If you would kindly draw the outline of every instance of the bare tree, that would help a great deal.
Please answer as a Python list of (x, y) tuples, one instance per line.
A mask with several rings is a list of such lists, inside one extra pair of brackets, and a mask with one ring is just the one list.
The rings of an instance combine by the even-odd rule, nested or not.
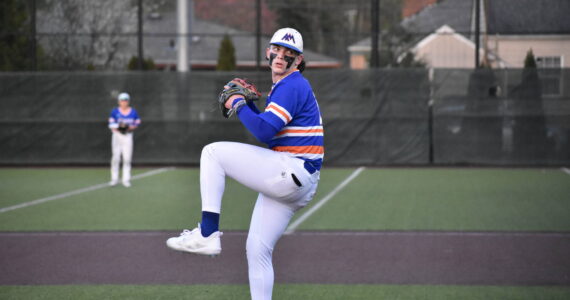
[(136, 51), (137, 7), (131, 0), (104, 0), (100, 1), (82, 0), (46, 0), (42, 10), (38, 11), (38, 33), (43, 37), (40, 41), (48, 53), (57, 69), (83, 69), (87, 68), (118, 69), (124, 68), (128, 60)]

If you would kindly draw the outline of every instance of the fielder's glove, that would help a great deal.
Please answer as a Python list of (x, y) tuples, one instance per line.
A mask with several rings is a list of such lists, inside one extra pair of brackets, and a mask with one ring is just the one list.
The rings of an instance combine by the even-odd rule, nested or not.
[(119, 123), (118, 130), (121, 134), (126, 134), (129, 128), (129, 126), (125, 123)]
[[(254, 85), (248, 82), (244, 79), (238, 78), (233, 79), (225, 85), (229, 88), (223, 90), (220, 94), (218, 98), (218, 102), (219, 108), (222, 114), (226, 118), (231, 117), (240, 107), (244, 105), (248, 102), (258, 100), (261, 96), (261, 94)], [(243, 96), (244, 100), (236, 102), (231, 109), (226, 108), (225, 105), (226, 101), (233, 95), (239, 95)]]

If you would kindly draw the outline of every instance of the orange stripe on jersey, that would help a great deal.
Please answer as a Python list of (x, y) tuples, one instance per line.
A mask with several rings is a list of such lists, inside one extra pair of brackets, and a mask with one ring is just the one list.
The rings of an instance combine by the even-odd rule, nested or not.
[(324, 147), (322, 146), (277, 146), (272, 148), (272, 150), (280, 152), (287, 152), (301, 154), (305, 153), (320, 154), (324, 154)]
[(310, 129), (306, 130), (296, 129), (287, 129), (283, 130), (276, 134), (278, 136), (286, 134), (294, 133), (298, 134), (315, 133), (324, 133), (324, 131), (321, 127), (320, 129)]
[(278, 107), (272, 104), (270, 104), (267, 108), (267, 109), (271, 109), (275, 111), (281, 115), (282, 117), (286, 119), (286, 123), (290, 122), (291, 120), (290, 116), (285, 112)]

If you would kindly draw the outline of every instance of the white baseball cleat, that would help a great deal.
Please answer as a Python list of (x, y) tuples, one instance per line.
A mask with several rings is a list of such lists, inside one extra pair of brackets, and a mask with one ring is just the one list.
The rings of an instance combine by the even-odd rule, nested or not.
[(166, 242), (167, 246), (173, 250), (192, 253), (196, 254), (213, 256), (221, 254), (221, 237), (223, 233), (218, 230), (207, 237), (203, 237), (201, 233), (200, 224), (197, 225), (199, 226), (191, 231), (186, 229), (181, 233), (179, 237), (175, 237), (169, 238)]
[(127, 187), (131, 187), (131, 183), (129, 181), (126, 181), (122, 182), (123, 186), (129, 188)]
[(118, 182), (117, 180), (113, 180), (109, 182), (109, 186), (115, 186), (119, 183)]

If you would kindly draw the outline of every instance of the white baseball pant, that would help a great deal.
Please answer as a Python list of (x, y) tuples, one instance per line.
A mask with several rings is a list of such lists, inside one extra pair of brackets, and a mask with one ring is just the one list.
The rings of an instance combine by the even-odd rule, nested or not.
[[(202, 202), (202, 210), (211, 212), (220, 213), (225, 184), (225, 175), (230, 177), (249, 188), (259, 193), (253, 212), (246, 245), (249, 279), (251, 296), (253, 300), (264, 299), (271, 299), (274, 280), (272, 261), (273, 248), (285, 230), (295, 211), (307, 205), (313, 197), (316, 191), (319, 179), (319, 171), (311, 174), (303, 167), (304, 161), (288, 153), (278, 152), (252, 145), (232, 142), (216, 142), (203, 147), (200, 164), (200, 183)], [(293, 175), (297, 178), (300, 186), (293, 181)]]
[(131, 178), (131, 163), (133, 148), (133, 133), (122, 134), (117, 132), (113, 132), (112, 137), (112, 148), (111, 171), (111, 180), (116, 182), (119, 178), (119, 168), (121, 161), (122, 156), (122, 182), (129, 182)]

